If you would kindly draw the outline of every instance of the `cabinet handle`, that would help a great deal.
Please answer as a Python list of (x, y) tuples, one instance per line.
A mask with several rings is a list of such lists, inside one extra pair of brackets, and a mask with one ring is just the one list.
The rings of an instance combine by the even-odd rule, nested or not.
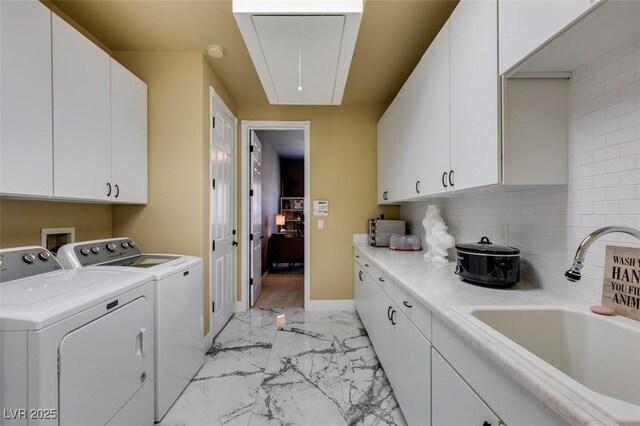
[(444, 172), (442, 176), (442, 179), (441, 179), (443, 187), (446, 188), (447, 188), (448, 184), (447, 186), (445, 179), (446, 178), (448, 173), (446, 172)]
[(448, 176), (449, 184), (452, 188), (454, 185), (454, 172), (452, 169), (449, 173), (449, 178)]
[(106, 194), (108, 197), (111, 196), (112, 188), (110, 183), (108, 183), (106, 184), (108, 189), (107, 190), (107, 194)]
[(403, 305), (408, 308), (412, 308), (412, 304), (411, 306), (407, 301), (403, 301)]
[(416, 193), (420, 194), (420, 181), (418, 181), (420, 180), (416, 181), (415, 187)]
[(359, 255), (355, 255), (356, 259), (357, 258), (361, 257)]
[(119, 191), (119, 186), (120, 185), (116, 184), (114, 186), (116, 192), (115, 194), (115, 198), (118, 198), (120, 190)]
[(487, 421), (484, 421), (482, 426), (491, 426), (491, 423)]
[(392, 325), (396, 325), (395, 318), (396, 310), (393, 310), (391, 314), (391, 318), (390, 319), (392, 323)]
[(365, 267), (367, 267), (368, 269), (369, 266), (370, 265), (365, 263)]
[(363, 282), (362, 276), (363, 272), (362, 271), (358, 271), (358, 276), (361, 282), (362, 280)]
[(381, 277), (379, 277), (379, 281), (384, 283), (386, 281)]
[(390, 321), (392, 320), (392, 313), (391, 315), (392, 306), (390, 306), (388, 307), (387, 316)]

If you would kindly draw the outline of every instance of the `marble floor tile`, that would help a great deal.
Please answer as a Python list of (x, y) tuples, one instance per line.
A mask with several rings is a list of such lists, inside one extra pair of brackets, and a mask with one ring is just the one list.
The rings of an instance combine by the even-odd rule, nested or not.
[[(359, 318), (355, 312), (311, 312), (296, 308), (278, 309), (254, 309), (235, 315), (217, 337), (207, 354), (205, 364), (163, 420), (161, 425), (323, 425), (402, 425), (406, 424), (392, 391)], [(280, 318), (278, 327), (278, 316), (285, 315), (285, 322)]]

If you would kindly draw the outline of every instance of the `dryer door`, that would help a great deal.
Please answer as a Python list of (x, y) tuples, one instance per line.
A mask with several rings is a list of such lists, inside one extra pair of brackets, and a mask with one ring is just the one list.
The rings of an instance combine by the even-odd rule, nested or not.
[(118, 412), (143, 385), (145, 381), (152, 379), (153, 359), (150, 335), (146, 330), (151, 329), (147, 323), (147, 311), (150, 307), (146, 298), (141, 297), (105, 315), (66, 335), (59, 346), (60, 365), (59, 388), (60, 424), (79, 425), (104, 425)]

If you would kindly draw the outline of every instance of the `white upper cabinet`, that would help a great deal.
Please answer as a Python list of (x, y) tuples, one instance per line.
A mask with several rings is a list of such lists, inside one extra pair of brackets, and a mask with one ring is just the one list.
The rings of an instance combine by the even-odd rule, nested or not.
[(449, 44), (450, 30), (449, 22), (447, 22), (431, 44), (419, 66), (423, 68), (420, 73), (426, 77), (419, 93), (421, 98), (418, 104), (416, 121), (417, 125), (416, 133), (409, 143), (412, 147), (409, 157), (414, 165), (410, 166), (411, 176), (409, 187), (413, 192), (413, 196), (420, 196), (436, 194), (448, 190), (448, 175), (450, 167), (450, 130), (449, 126), (450, 112), (450, 99), (449, 92), (450, 78), (449, 74), (450, 54)]
[(51, 51), (51, 12), (40, 1), (0, 1), (0, 103), (0, 193), (4, 195), (42, 197), (51, 197), (53, 190), (52, 152)]
[(110, 59), (108, 55), (89, 40), (57, 16), (53, 14), (52, 27), (53, 74), (54, 171), (54, 196), (62, 198), (96, 200), (109, 200), (114, 191), (110, 181), (111, 168), (110, 119)]
[(115, 60), (111, 59), (111, 170), (112, 198), (113, 202), (130, 203), (147, 203), (147, 85)]
[(499, 0), (499, 73), (504, 74), (526, 57), (568, 26), (598, 3), (598, 0), (557, 0), (553, 1), (545, 0)]
[(449, 35), (447, 23), (431, 44), (427, 51), (388, 109), (378, 123), (378, 203), (387, 203), (441, 192), (446, 189), (442, 184), (442, 173), (449, 170)]
[(451, 168), (453, 172), (452, 182), (455, 190), (484, 186), (499, 183), (500, 179), (499, 161), (500, 149), (499, 92), (498, 87), (497, 54), (497, 0), (463, 0), (457, 6), (450, 18), (450, 100), (451, 104), (450, 130)]

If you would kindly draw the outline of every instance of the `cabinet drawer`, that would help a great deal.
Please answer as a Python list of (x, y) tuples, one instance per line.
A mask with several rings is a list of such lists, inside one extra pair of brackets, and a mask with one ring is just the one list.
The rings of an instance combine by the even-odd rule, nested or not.
[(394, 281), (387, 275), (380, 271), (381, 270), (370, 261), (366, 260), (363, 265), (365, 269), (373, 279), (374, 283), (375, 281), (389, 297), (393, 298), (394, 286)]
[(396, 285), (394, 291), (393, 299), (398, 307), (425, 337), (431, 341), (431, 326), (432, 328), (431, 312), (414, 296), (410, 294), (400, 285)]
[(365, 259), (363, 253), (358, 250), (354, 250), (354, 261), (360, 265), (360, 266), (364, 267)]

